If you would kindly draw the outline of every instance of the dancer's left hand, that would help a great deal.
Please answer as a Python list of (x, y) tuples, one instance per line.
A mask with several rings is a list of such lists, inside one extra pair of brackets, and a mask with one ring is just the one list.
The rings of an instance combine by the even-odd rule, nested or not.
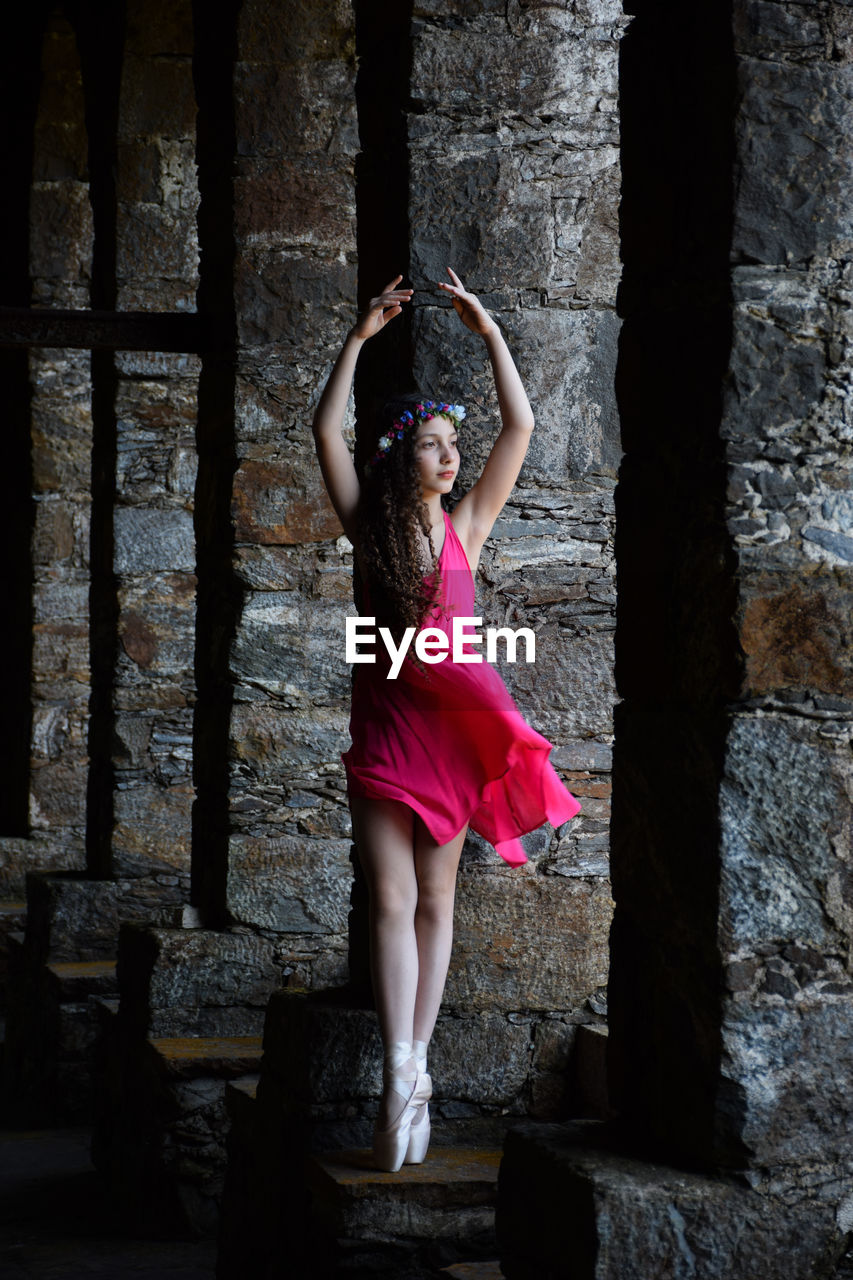
[(451, 284), (440, 282), (437, 287), (451, 296), (454, 308), (462, 321), (472, 332), (485, 336), (497, 330), (497, 325), (475, 295), (466, 291), (459, 278), (449, 266), (447, 270), (452, 282)]

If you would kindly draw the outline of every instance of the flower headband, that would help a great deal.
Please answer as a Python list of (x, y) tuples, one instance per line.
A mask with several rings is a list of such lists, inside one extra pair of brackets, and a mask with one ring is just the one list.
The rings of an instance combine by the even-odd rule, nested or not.
[(426, 421), (437, 416), (443, 416), (452, 420), (457, 428), (466, 415), (465, 406), (426, 400), (417, 403), (413, 411), (407, 410), (397, 419), (393, 423), (389, 431), (378, 440), (376, 455), (365, 465), (365, 472), (368, 476), (377, 464), (383, 460), (395, 439), (400, 439), (418, 423)]

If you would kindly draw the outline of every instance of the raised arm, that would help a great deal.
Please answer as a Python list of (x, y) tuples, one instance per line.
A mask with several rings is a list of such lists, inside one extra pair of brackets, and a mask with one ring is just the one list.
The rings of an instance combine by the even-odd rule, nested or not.
[(413, 290), (397, 288), (403, 276), (397, 276), (369, 305), (348, 334), (318, 403), (313, 422), (313, 432), (318, 459), (329, 496), (347, 536), (353, 540), (360, 485), (350, 451), (343, 437), (343, 423), (358, 356), (364, 343), (401, 312), (403, 304), (411, 299)]
[(452, 284), (440, 283), (439, 287), (452, 297), (454, 307), (464, 324), (484, 339), (493, 370), (502, 425), (479, 479), (455, 508), (452, 517), (455, 529), (464, 545), (472, 566), (476, 564), (484, 542), (515, 484), (527, 451), (534, 424), (533, 414), (516, 366), (496, 323), (473, 294), (467, 292), (456, 274), (448, 267)]

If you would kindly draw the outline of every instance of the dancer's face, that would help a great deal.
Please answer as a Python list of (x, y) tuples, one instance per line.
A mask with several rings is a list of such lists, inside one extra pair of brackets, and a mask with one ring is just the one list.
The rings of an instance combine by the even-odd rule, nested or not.
[(445, 494), (450, 492), (459, 468), (459, 454), (457, 446), (457, 430), (453, 421), (440, 415), (419, 423), (415, 440), (415, 455), (419, 471), (422, 492), (425, 498), (433, 493)]

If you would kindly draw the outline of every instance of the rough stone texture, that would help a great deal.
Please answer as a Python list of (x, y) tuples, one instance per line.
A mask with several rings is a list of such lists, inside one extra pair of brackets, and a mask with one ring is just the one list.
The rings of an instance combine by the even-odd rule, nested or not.
[(607, 984), (607, 941), (611, 911), (610, 889), (605, 879), (583, 877), (569, 878), (525, 873), (499, 872), (484, 875), (482, 867), (474, 866), (460, 875), (457, 891), (454, 952), (445, 1000), (449, 1009), (557, 1009), (581, 1006), (589, 994)]
[(494, 1150), (448, 1148), (433, 1148), (427, 1164), (408, 1167), (395, 1176), (375, 1172), (369, 1152), (354, 1150), (313, 1157), (309, 1166), (309, 1181), (312, 1191), (312, 1238), (305, 1255), (316, 1259), (316, 1275), (327, 1276), (346, 1274), (376, 1274), (377, 1269), (395, 1269), (397, 1274), (411, 1276), (435, 1274), (440, 1265), (466, 1257), (494, 1256), (494, 1205), (500, 1151)]
[(503, 1274), (510, 1280), (620, 1280), (627, 1276), (673, 1275), (682, 1280), (782, 1280), (786, 1275), (811, 1280), (814, 1259), (829, 1268), (838, 1255), (841, 1240), (830, 1205), (767, 1198), (733, 1181), (723, 1181), (640, 1161), (608, 1151), (594, 1127), (524, 1125), (509, 1132), (500, 1173), (497, 1224)]
[(239, 11), (234, 79), (236, 256), (233, 271), (238, 340), (235, 417), (237, 466), (232, 487), (236, 570), (245, 596), (228, 658), (234, 691), (229, 733), (229, 810), (233, 829), (222, 879), (223, 904), (233, 920), (280, 935), (280, 959), (293, 980), (315, 985), (346, 978), (346, 917), (350, 881), (348, 825), (339, 755), (344, 746), (350, 680), (340, 639), (351, 588), (334, 541), (341, 531), (323, 490), (308, 430), (311, 412), (335, 348), (350, 319), (355, 298), (353, 165), (357, 143), (354, 94), (354, 32), (352, 11), (331, 1), (317, 6), (296, 6), (284, 16), (267, 3), (248, 3)]
[[(537, 634), (536, 664), (503, 665), (503, 675), (526, 717), (555, 743), (554, 763), (583, 804), (583, 814), (556, 837), (545, 829), (524, 841), (532, 863), (520, 876), (499, 873), (484, 843), (470, 839), (459, 884), (454, 951), (446, 998), (451, 1009), (584, 1010), (585, 1000), (606, 982), (610, 902), (607, 882), (608, 752), (612, 732), (614, 571), (612, 485), (621, 452), (613, 391), (619, 321), (613, 305), (620, 272), (616, 219), (619, 185), (616, 75), (621, 6), (604, 3), (589, 12), (562, 6), (415, 5), (411, 30), (412, 65), (408, 127), (410, 274), (414, 289), (414, 381), (426, 393), (461, 400), (467, 405), (459, 495), (475, 480), (490, 448), (499, 414), (483, 345), (434, 293), (449, 263), (492, 311), (501, 325), (530, 395), (537, 424), (520, 480), (484, 551), (478, 581), (478, 609), (487, 625), (531, 626)], [(566, 1085), (536, 1076), (536, 1107), (559, 1106)], [(585, 749), (596, 758), (594, 776), (574, 760)]]
[(195, 295), (198, 284), (198, 238), (196, 222), (198, 190), (195, 168), (195, 129), (196, 115), (191, 59), (193, 45), (192, 12), (189, 0), (131, 0), (127, 7), (127, 23), (119, 107), (117, 185), (118, 213), (117, 277), (119, 310), (195, 310)]
[(175, 876), (176, 900), (189, 898), (192, 786), (195, 618), (195, 546), (192, 511), (195, 470), (194, 425), (199, 364), (197, 357), (122, 355), (117, 358), (119, 377), (117, 396), (118, 478), (120, 498), (114, 517), (114, 566), (118, 579), (118, 633), (120, 642), (113, 695), (115, 714), (113, 766), (115, 772), (113, 866), (118, 875), (140, 875), (170, 872)]
[[(32, 543), (34, 633), (31, 684), (33, 718), (30, 753), (29, 840), (13, 844), (2, 840), (0, 893), (22, 896), (27, 870), (83, 866), (84, 856), (89, 684), (88, 603), (91, 419), (91, 382), (87, 352), (49, 349), (29, 352), (32, 478), (35, 510)], [(42, 88), (35, 122), (33, 172), (30, 205), (30, 272), (33, 306), (88, 307), (93, 245), (92, 209), (89, 202), (84, 104), (79, 57), (72, 28), (64, 17), (54, 13), (47, 21), (42, 49)]]
[[(672, 1201), (685, 1222), (681, 1239), (650, 1238), (682, 1275), (817, 1275), (826, 1272), (849, 1224), (845, 1196), (851, 1170), (849, 1049), (853, 1004), (850, 900), (851, 700), (849, 652), (850, 327), (848, 297), (851, 160), (837, 133), (850, 112), (851, 80), (833, 8), (742, 2), (729, 15), (709, 4), (682, 11), (664, 2), (643, 5), (622, 46), (624, 324), (618, 376), (626, 453), (617, 490), (619, 586), (616, 681), (621, 695), (614, 752), (613, 851), (614, 916), (609, 993), (612, 1097), (637, 1150), (667, 1154), (689, 1168), (738, 1169), (751, 1192), (707, 1185), (722, 1230), (699, 1249), (692, 1241), (691, 1211)], [(591, 1176), (583, 1219), (595, 1239), (612, 1174), (602, 1167)], [(674, 373), (665, 398), (654, 343), (677, 315), (665, 362)], [(690, 48), (692, 57), (665, 83), (659, 73)], [(729, 1232), (727, 1201), (744, 1223), (739, 1236)], [(620, 1249), (629, 1271), (633, 1245), (623, 1234)], [(652, 118), (671, 122), (662, 134), (651, 131)], [(668, 284), (656, 288), (665, 263)]]
[(155, 1037), (194, 1036), (238, 1036), (259, 1034), (263, 1028), (264, 1012), (271, 992), (281, 985), (281, 966), (276, 960), (274, 940), (253, 935), (196, 929), (157, 929), (140, 926), (123, 929), (119, 940), (118, 969), (122, 999), (122, 1015), (142, 1034)]

